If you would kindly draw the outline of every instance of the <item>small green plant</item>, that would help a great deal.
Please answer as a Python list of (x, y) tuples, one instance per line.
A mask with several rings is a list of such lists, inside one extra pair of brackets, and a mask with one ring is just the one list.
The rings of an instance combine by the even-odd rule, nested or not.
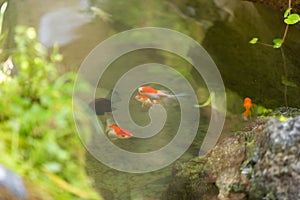
[[(3, 54), (10, 54), (6, 61), (0, 60), (0, 150), (1, 154), (0, 159), (0, 164), (7, 167), (21, 175), (26, 183), (27, 188), (30, 199), (40, 198), (42, 193), (42, 199), (47, 200), (61, 199), (68, 200), (91, 199), (100, 200), (102, 199), (95, 191), (92, 187), (92, 183), (85, 171), (85, 149), (76, 133), (76, 130), (72, 115), (72, 95), (74, 82), (76, 77), (75, 73), (70, 72), (60, 76), (57, 71), (57, 65), (62, 59), (62, 55), (58, 53), (58, 48), (54, 47), (50, 53), (37, 41), (35, 28), (29, 27), (17, 26), (15, 30), (15, 48), (1, 51), (0, 58), (7, 59)], [(3, 17), (4, 11), (3, 5), (0, 10), (0, 17)], [(10, 73), (13, 68), (17, 68), (17, 74)]]
[[(69, 73), (59, 76), (56, 69), (56, 65), (62, 58), (56, 46), (50, 55), (44, 47), (37, 42), (35, 29), (18, 26), (16, 30), (15, 40), (16, 46), (11, 57), (10, 64), (18, 68), (18, 73), (8, 79), (3, 80), (0, 84), (0, 150), (1, 154), (0, 159), (0, 163), (17, 172), (24, 177), (25, 181), (30, 183), (33, 188), (43, 191), (43, 199), (101, 199), (98, 195), (91, 187), (91, 182), (85, 172), (85, 150), (76, 134), (76, 130), (72, 116), (72, 99), (73, 85), (76, 77), (74, 73)], [(2, 69), (8, 63), (5, 62), (0, 64)]]
[(287, 79), (288, 75), (285, 56), (283, 49), (281, 48), (285, 41), (288, 31), (290, 25), (293, 25), (299, 22), (300, 22), (300, 17), (299, 15), (295, 13), (291, 13), (292, 10), (291, 5), (291, 0), (289, 0), (288, 4), (288, 8), (284, 13), (283, 18), (284, 16), (284, 20), (283, 20), (286, 25), (284, 33), (282, 37), (280, 38), (274, 38), (273, 40), (273, 44), (268, 44), (261, 42), (259, 42), (259, 38), (255, 37), (250, 40), (249, 43), (252, 44), (259, 44), (267, 46), (272, 47), (275, 49), (276, 49), (280, 48), (283, 62), (283, 66), (285, 74), (281, 78), (281, 82), (284, 86), (284, 95), (285, 105), (288, 106), (287, 93), (288, 86), (289, 87), (297, 87), (297, 84)]
[(284, 22), (286, 25), (285, 31), (282, 37), (283, 38), (274, 38), (273, 40), (273, 44), (268, 44), (260, 42), (259, 43), (259, 38), (255, 37), (250, 40), (249, 43), (252, 44), (256, 44), (256, 43), (268, 46), (272, 46), (274, 48), (280, 48), (283, 44), (286, 38), (289, 26), (289, 25), (293, 25), (299, 22), (300, 21), (300, 17), (299, 15), (295, 13), (291, 13), (292, 10), (291, 5), (291, 0), (289, 0), (289, 5), (288, 9), (284, 12)]

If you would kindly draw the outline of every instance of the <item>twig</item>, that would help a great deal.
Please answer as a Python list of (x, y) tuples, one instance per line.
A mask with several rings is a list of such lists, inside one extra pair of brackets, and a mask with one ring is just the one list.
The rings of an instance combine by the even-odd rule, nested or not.
[[(280, 48), (283, 61), (283, 69), (284, 67), (285, 78), (287, 78), (288, 74), (287, 69), (285, 56), (283, 48)], [(286, 108), (288, 106), (287, 91), (288, 88), (287, 85), (284, 85), (284, 99)], [(289, 27), (289, 24), (287, 24), (285, 30), (284, 34), (282, 38), (282, 44), (283, 44), (286, 38)], [(286, 9), (290, 9), (291, 7), (291, 0), (289, 0), (288, 4), (288, 8)]]
[[(287, 72), (286, 60), (283, 48), (280, 48), (282, 58), (283, 62), (283, 63), (284, 72), (286, 79), (288, 75)], [(287, 92), (287, 85), (284, 85), (284, 96), (285, 106), (288, 107)]]
[[(287, 24), (285, 28), (284, 34), (282, 38), (282, 44), (283, 44), (286, 38), (288, 32), (289, 26), (289, 24)], [(288, 8), (286, 9), (290, 9), (291, 7), (291, 0), (289, 0), (288, 4)]]

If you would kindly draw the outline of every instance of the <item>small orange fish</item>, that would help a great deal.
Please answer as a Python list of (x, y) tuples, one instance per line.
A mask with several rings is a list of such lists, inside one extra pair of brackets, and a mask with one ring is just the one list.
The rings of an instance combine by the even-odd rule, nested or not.
[(153, 105), (153, 103), (148, 97), (141, 94), (139, 94), (135, 96), (135, 99), (140, 102), (142, 102), (142, 107), (149, 107)]
[(244, 110), (246, 111), (242, 113), (243, 118), (246, 119), (249, 117), (247, 116), (251, 116), (252, 101), (249, 97), (246, 97), (244, 100), (244, 101), (243, 105), (246, 110)]
[(183, 93), (173, 95), (168, 92), (169, 91), (157, 90), (155, 89), (150, 86), (142, 86), (144, 87), (139, 87), (138, 90), (139, 93), (148, 97), (152, 99), (156, 99), (160, 100), (164, 98), (173, 99), (177, 99), (175, 98), (179, 97), (187, 96), (187, 94)]
[(155, 99), (151, 101), (151, 99), (144, 95), (140, 94), (139, 94), (135, 96), (135, 99), (140, 102), (142, 102), (142, 107), (150, 107), (154, 104), (156, 104), (160, 102), (159, 100), (155, 100)]
[(109, 126), (108, 127), (106, 131), (109, 137), (113, 139), (127, 139), (133, 136), (132, 135), (129, 131), (128, 131), (119, 127), (118, 125), (114, 124)]
[(165, 97), (170, 98), (175, 96), (173, 95), (171, 95), (166, 92), (165, 92), (161, 90), (157, 90), (149, 86), (142, 86), (144, 87), (139, 87), (138, 89), (139, 93), (153, 99), (159, 99), (163, 97)]

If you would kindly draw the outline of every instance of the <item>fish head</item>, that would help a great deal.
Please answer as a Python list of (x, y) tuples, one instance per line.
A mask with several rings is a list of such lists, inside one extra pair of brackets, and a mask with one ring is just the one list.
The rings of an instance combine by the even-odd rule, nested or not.
[(139, 94), (135, 96), (135, 99), (141, 102), (149, 102), (150, 101), (151, 103), (151, 100), (146, 96), (142, 94)]
[(143, 97), (143, 95), (139, 94), (135, 96), (135, 98), (137, 101), (144, 102), (145, 101)]
[(106, 131), (107, 136), (112, 140), (114, 140), (118, 139), (118, 137), (115, 132), (114, 130), (110, 129)]
[(244, 103), (252, 103), (252, 100), (248, 97), (247, 96), (244, 100)]
[(252, 100), (248, 97), (247, 96), (244, 100), (244, 106), (246, 109), (250, 109), (252, 106)]
[(139, 93), (143, 93), (143, 88), (145, 87), (139, 87), (138, 90)]

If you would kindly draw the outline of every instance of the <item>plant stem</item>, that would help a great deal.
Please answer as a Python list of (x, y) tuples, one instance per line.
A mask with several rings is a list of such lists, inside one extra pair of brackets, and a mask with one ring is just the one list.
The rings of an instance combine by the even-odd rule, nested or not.
[(269, 47), (273, 47), (273, 45), (261, 42), (257, 42), (257, 44), (258, 44)]
[(283, 44), (286, 38), (289, 26), (288, 23), (285, 28), (285, 30), (284, 34), (282, 38), (282, 44)]
[[(283, 48), (280, 48), (282, 58), (283, 62), (283, 65), (285, 77), (286, 79), (288, 75), (287, 72), (286, 60)], [(288, 107), (287, 92), (287, 85), (284, 85), (284, 96), (285, 106)]]
[[(281, 54), (283, 62), (283, 65), (285, 77), (286, 79), (288, 75), (287, 69), (285, 56), (283, 48), (281, 46), (280, 51), (281, 49)], [(284, 85), (284, 96), (285, 106), (288, 107), (287, 90), (288, 89), (287, 85)], [(288, 31), (289, 27), (288, 23), (285, 28), (285, 29), (282, 39), (282, 44), (283, 44), (286, 38)], [(291, 7), (291, 0), (289, 0), (288, 4), (288, 8), (286, 9), (290, 9)]]
[[(282, 38), (282, 44), (283, 44), (286, 38), (288, 31), (289, 27), (288, 23), (285, 28), (284, 34)], [(291, 7), (291, 0), (289, 0), (288, 4), (288, 8), (286, 9), (290, 9)]]
[[(284, 73), (284, 77), (286, 80), (288, 76), (288, 72), (286, 63), (286, 59), (283, 48), (282, 46), (286, 39), (289, 27), (289, 24), (286, 24), (285, 30), (283, 35), (282, 38), (280, 48), (282, 58), (283, 62), (282, 64), (283, 64)], [(287, 108), (288, 104), (288, 100), (287, 95), (288, 86), (286, 84), (282, 84), (284, 85), (284, 97), (285, 105)], [(270, 47), (277, 48), (276, 46), (260, 42), (256, 42), (262, 45)], [(290, 11), (291, 9), (291, 0), (289, 0), (288, 3), (288, 7), (289, 11), (288, 15), (292, 14), (291, 13)]]

